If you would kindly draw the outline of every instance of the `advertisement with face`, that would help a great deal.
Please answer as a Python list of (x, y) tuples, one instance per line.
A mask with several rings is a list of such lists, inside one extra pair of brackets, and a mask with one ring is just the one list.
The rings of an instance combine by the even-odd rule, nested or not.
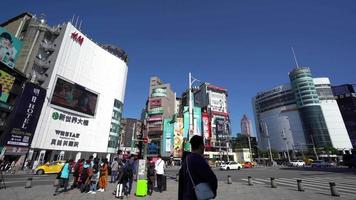
[(95, 110), (97, 102), (97, 97), (98, 95), (88, 90), (84, 87), (77, 84), (74, 84), (64, 80), (64, 79), (58, 77), (51, 101), (51, 104), (59, 106), (79, 112), (87, 114), (93, 116), (95, 115)]
[(12, 34), (5, 29), (1, 27), (0, 28), (0, 62), (4, 63), (6, 65), (10, 68), (14, 68), (15, 66), (16, 60), (20, 51), (22, 46), (22, 42), (19, 40)]
[(209, 99), (212, 112), (213, 111), (218, 112), (222, 112), (226, 113), (227, 112), (226, 103), (226, 97), (225, 93), (210, 92), (209, 95)]
[(15, 78), (9, 74), (1, 70), (0, 71), (0, 101), (4, 102), (8, 102), (7, 101), (10, 91), (12, 88)]

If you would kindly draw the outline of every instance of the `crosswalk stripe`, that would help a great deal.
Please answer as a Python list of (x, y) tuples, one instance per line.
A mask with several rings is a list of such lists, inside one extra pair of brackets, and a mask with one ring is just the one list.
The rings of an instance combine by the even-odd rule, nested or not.
[[(303, 183), (304, 188), (312, 190), (316, 190), (321, 191), (330, 190), (330, 189), (327, 185), (323, 186), (324, 185), (319, 185), (311, 183), (307, 183), (303, 182), (302, 185)], [(282, 185), (291, 187), (295, 188), (297, 187), (296, 183), (297, 182), (293, 183), (293, 179), (280, 178), (276, 180), (277, 185)], [(349, 195), (355, 195), (356, 193), (356, 191), (354, 191), (354, 188), (346, 188), (344, 187), (342, 188), (338, 186), (336, 187), (338, 191), (342, 192), (342, 194)], [(256, 178), (252, 180), (254, 180), (254, 183), (265, 184), (267, 184), (271, 181), (267, 179), (262, 179)], [(247, 181), (247, 179), (244, 179), (244, 181)], [(319, 182), (318, 184), (320, 184)]]
[(313, 177), (309, 178), (303, 178), (303, 180), (316, 180), (314, 179), (322, 180), (330, 182), (334, 182), (343, 183), (347, 184), (356, 185), (356, 179), (352, 179), (338, 178), (339, 177), (335, 178), (332, 178), (328, 177), (330, 178), (320, 177)]
[[(302, 185), (306, 187), (304, 188), (309, 188), (311, 189), (315, 187), (318, 188), (326, 190), (330, 190), (330, 187), (327, 185), (320, 185), (320, 183), (314, 184), (316, 183), (307, 183), (303, 182)], [(338, 191), (342, 191), (344, 192), (356, 194), (356, 191), (353, 191), (353, 188), (342, 188), (338, 186), (336, 187)], [(278, 185), (281, 182), (287, 183), (285, 182), (289, 183), (289, 180), (285, 180), (277, 179), (276, 182)], [(294, 186), (297, 187), (296, 183)]]
[[(310, 180), (301, 179), (303, 184), (306, 183), (312, 183), (316, 184), (321, 185), (329, 186), (329, 182), (324, 182), (320, 180), (312, 180), (308, 179)], [(339, 188), (349, 189), (353, 190), (355, 188), (351, 185), (352, 186), (345, 184), (341, 184), (337, 182), (335, 182), (338, 189)], [(280, 180), (290, 180), (292, 179), (282, 178), (278, 178), (277, 181)], [(297, 178), (293, 178), (293, 180), (297, 181)]]
[[(264, 182), (260, 182), (255, 180), (253, 180), (253, 183), (256, 184), (266, 184)], [(248, 179), (241, 179), (244, 181), (248, 182)]]

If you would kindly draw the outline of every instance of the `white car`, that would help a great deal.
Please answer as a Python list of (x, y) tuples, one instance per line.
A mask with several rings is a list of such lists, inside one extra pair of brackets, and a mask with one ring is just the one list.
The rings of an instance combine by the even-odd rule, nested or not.
[(295, 160), (297, 161), (292, 161), (290, 162), (291, 166), (296, 167), (301, 167), (305, 166), (305, 162), (301, 160)]
[(242, 166), (241, 164), (234, 161), (230, 161), (232, 162), (227, 162), (221, 165), (220, 168), (222, 170), (228, 170), (232, 169), (230, 170), (235, 169), (239, 170), (243, 167)]

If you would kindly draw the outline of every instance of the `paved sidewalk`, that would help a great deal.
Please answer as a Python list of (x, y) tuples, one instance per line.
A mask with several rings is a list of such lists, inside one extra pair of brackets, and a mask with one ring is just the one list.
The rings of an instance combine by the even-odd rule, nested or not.
[[(332, 197), (328, 192), (309, 191), (303, 192), (299, 192), (294, 189), (281, 187), (272, 189), (267, 186), (256, 185), (252, 186), (247, 186), (246, 184), (238, 183), (228, 184), (225, 182), (219, 182), (218, 195), (216, 199), (231, 200), (241, 199), (256, 200), (302, 200), (306, 199), (311, 200), (355, 200), (356, 196), (350, 196)], [(90, 194), (80, 193), (77, 189), (62, 193), (57, 196), (53, 196), (54, 187), (50, 185), (42, 186), (38, 186), (28, 189), (21, 187), (16, 187), (0, 190), (0, 200), (58, 200), (62, 199), (75, 200), (82, 200), (86, 199), (93, 200), (116, 199), (112, 193), (115, 187), (115, 184), (110, 184), (107, 191), (103, 193), (99, 192), (96, 194)], [(136, 197), (133, 195), (134, 191), (129, 199), (136, 200), (134, 199), (161, 200), (173, 200), (178, 198), (177, 189), (177, 182), (173, 180), (169, 179), (167, 183), (167, 187), (168, 191), (161, 193), (154, 192), (152, 196), (142, 197)]]

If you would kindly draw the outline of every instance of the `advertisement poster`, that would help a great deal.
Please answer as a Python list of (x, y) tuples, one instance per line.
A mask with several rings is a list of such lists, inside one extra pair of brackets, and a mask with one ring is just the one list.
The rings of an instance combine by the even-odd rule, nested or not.
[[(199, 107), (194, 107), (193, 112), (194, 119), (193, 122), (193, 133), (188, 133), (189, 131), (190, 116), (189, 115), (189, 108), (190, 107), (186, 106), (184, 108), (184, 137), (188, 139), (188, 140), (194, 135), (202, 135), (202, 125), (201, 112), (201, 108)], [(189, 134), (189, 138), (188, 136)]]
[(205, 140), (209, 140), (211, 136), (210, 132), (210, 128), (209, 119), (208, 113), (202, 113), (202, 118), (203, 128), (203, 132), (204, 138)]
[(97, 94), (91, 92), (84, 87), (77, 84), (71, 83), (60, 78), (57, 78), (57, 80), (54, 91), (52, 96), (51, 103), (52, 104), (66, 108), (93, 116), (95, 115), (95, 111), (97, 102)]
[(211, 110), (217, 112), (221, 112), (225, 113), (227, 112), (226, 101), (226, 95), (223, 93), (210, 92), (209, 95), (209, 102), (211, 106)]
[(10, 128), (10, 133), (6, 137), (4, 145), (15, 146), (28, 147), (31, 145), (31, 141), (36, 128), (37, 124), (41, 111), (46, 95), (46, 90), (32, 83), (26, 83), (26, 84), (15, 111), (14, 119), (17, 119), (12, 121)]
[(9, 74), (1, 70), (0, 71), (0, 101), (4, 102), (8, 102), (7, 101), (10, 91), (12, 88), (15, 78)]
[(5, 29), (1, 27), (0, 28), (0, 62), (4, 63), (6, 65), (10, 68), (14, 68), (15, 66), (16, 60), (18, 56), (22, 46), (22, 42), (16, 38), (13, 34), (9, 32)]
[(163, 141), (162, 139), (163, 145), (162, 145), (164, 148), (162, 153), (171, 152), (171, 136), (173, 135), (174, 129), (174, 123), (172, 123), (172, 119), (170, 118), (166, 118), (168, 119), (164, 119), (163, 137)]
[(181, 157), (182, 153), (183, 135), (183, 118), (178, 118), (177, 117), (176, 122), (174, 125), (174, 136), (173, 149), (173, 153), (174, 157)]

